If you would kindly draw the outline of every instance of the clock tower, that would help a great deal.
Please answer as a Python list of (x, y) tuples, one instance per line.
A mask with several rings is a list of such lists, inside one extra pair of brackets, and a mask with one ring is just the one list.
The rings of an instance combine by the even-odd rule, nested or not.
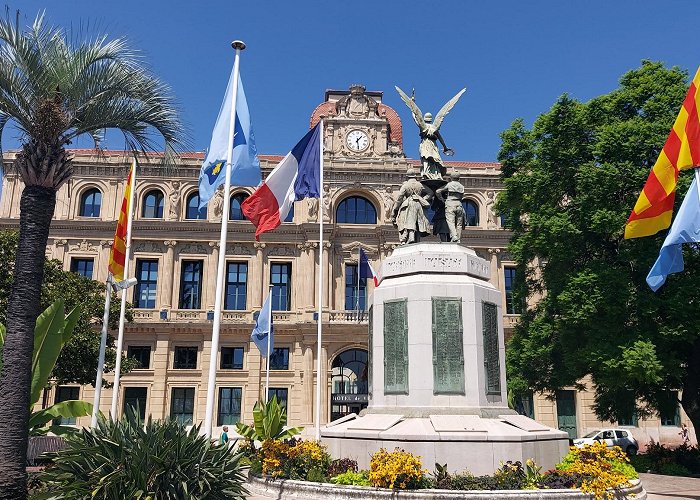
[(346, 90), (326, 90), (325, 99), (312, 113), (310, 125), (313, 127), (320, 119), (324, 119), (324, 148), (332, 157), (354, 159), (364, 159), (394, 157), (403, 157), (402, 132), (400, 118), (394, 109), (382, 103), (383, 91), (366, 91), (365, 85), (353, 84)]

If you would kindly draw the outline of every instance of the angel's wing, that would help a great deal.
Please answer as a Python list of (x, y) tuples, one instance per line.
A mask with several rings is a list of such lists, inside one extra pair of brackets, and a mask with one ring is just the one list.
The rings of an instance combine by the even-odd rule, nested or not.
[(414, 119), (416, 123), (422, 130), (426, 125), (426, 124), (423, 118), (423, 115), (420, 109), (413, 100), (406, 95), (398, 86), (395, 86), (396, 89), (404, 103), (407, 105), (412, 112)]
[(444, 118), (454, 106), (461, 96), (466, 90), (466, 88), (463, 88), (451, 99), (443, 106), (437, 114), (435, 119), (433, 123), (438, 130)]

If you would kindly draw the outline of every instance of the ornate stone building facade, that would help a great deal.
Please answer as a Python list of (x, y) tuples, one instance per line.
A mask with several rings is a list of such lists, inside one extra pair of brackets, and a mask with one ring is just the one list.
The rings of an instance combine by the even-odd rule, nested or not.
[[(232, 187), (226, 254), (226, 281), (219, 353), (210, 350), (223, 193), (219, 192), (206, 209), (198, 210), (197, 182), (203, 153), (182, 154), (182, 165), (174, 172), (165, 172), (158, 166), (159, 158), (142, 159), (136, 186), (131, 272), (140, 282), (128, 295), (134, 306), (134, 320), (126, 326), (124, 349), (142, 365), (122, 377), (119, 409), (138, 401), (143, 411), (158, 419), (170, 415), (188, 423), (203, 421), (211, 354), (217, 357), (215, 427), (250, 418), (254, 403), (263, 397), (266, 365), (250, 338), (255, 315), (272, 284), (276, 348), (271, 362), (270, 391), (286, 402), (290, 424), (313, 427), (315, 394), (317, 275), (323, 280), (322, 423), (367, 406), (367, 324), (364, 310), (373, 286), (370, 279), (357, 285), (358, 248), (363, 248), (376, 270), (398, 244), (397, 231), (391, 226), (391, 209), (407, 170), (420, 162), (406, 158), (413, 148), (404, 148), (399, 114), (382, 102), (383, 92), (370, 92), (355, 84), (347, 91), (326, 91), (324, 101), (311, 113), (310, 126), (324, 118), (324, 206), (315, 199), (296, 202), (289, 220), (256, 242), (252, 224), (243, 218), (239, 205), (253, 189)], [(64, 268), (100, 281), (106, 280), (109, 253), (130, 161), (128, 152), (74, 150), (74, 177), (59, 190), (46, 256), (62, 261)], [(509, 235), (493, 212), (494, 197), (501, 187), (498, 163), (446, 161), (448, 172), (458, 176), (465, 189), (464, 204), (468, 222), (461, 241), (491, 263), (491, 282), (503, 293), (506, 339), (520, 312), (509, 291), (516, 269), (506, 250)], [(570, 390), (559, 405), (540, 397), (521, 408), (549, 426), (572, 425), (575, 434), (599, 425), (588, 408), (591, 397)], [(5, 176), (0, 207), (0, 228), (17, 227), (22, 182), (11, 171)], [(93, 387), (53, 387), (50, 400), (81, 399), (92, 401)], [(282, 159), (278, 156), (260, 155), (263, 177)], [(111, 388), (103, 391), (101, 411), (109, 412)], [(319, 248), (318, 221), (324, 217), (324, 246)], [(319, 252), (324, 256), (322, 274), (316, 269)], [(13, 153), (8, 153), (4, 162), (12, 162)], [(88, 425), (88, 417), (76, 423)]]

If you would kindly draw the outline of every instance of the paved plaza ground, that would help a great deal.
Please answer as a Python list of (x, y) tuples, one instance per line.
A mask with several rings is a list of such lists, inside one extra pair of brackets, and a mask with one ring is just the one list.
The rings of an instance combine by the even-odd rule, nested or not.
[[(641, 479), (648, 494), (648, 500), (700, 500), (700, 479), (696, 478), (692, 478), (668, 476), (653, 474), (640, 474)], [(247, 500), (268, 500), (275, 497), (269, 497), (254, 495), (250, 495)]]

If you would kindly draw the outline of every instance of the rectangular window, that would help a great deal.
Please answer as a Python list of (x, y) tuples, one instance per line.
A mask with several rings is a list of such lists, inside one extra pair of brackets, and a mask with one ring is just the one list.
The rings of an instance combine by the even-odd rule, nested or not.
[(534, 402), (533, 393), (529, 393), (514, 398), (515, 410), (518, 414), (526, 416), (534, 420), (535, 419)]
[(134, 289), (134, 298), (133, 302), (135, 308), (155, 309), (156, 305), (157, 278), (158, 276), (158, 260), (153, 260), (137, 259), (136, 264), (136, 277), (138, 281)]
[(270, 275), (270, 283), (273, 285), (272, 290), (272, 310), (281, 311), (289, 311), (291, 307), (291, 263), (277, 263), (271, 264)]
[(93, 274), (94, 258), (72, 258), (70, 268), (71, 272), (75, 272), (88, 279), (92, 279)]
[(133, 407), (141, 419), (145, 419), (146, 406), (147, 400), (147, 387), (125, 387), (124, 394), (123, 410), (125, 414), (128, 407)]
[(240, 421), (241, 409), (242, 389), (238, 387), (221, 387), (219, 391), (218, 416), (217, 421), (218, 426), (235, 424)]
[(366, 300), (367, 278), (360, 278), (358, 291), (358, 268), (357, 264), (345, 264), (345, 310), (354, 310), (358, 309), (362, 311), (366, 310)]
[(180, 309), (201, 309), (202, 277), (203, 261), (183, 261), (181, 271), (180, 296)]
[(516, 268), (512, 267), (504, 267), (505, 288), (506, 300), (506, 314), (521, 314), (522, 310), (521, 304), (514, 299), (513, 290), (513, 286), (516, 274)]
[(137, 360), (139, 364), (136, 368), (141, 369), (150, 369), (151, 346), (128, 346), (127, 351), (127, 357), (133, 358)]
[(269, 361), (271, 370), (289, 370), (289, 348), (273, 348)]
[[(80, 387), (76, 386), (59, 386), (56, 388), (55, 399), (55, 403), (71, 400), (80, 400)], [(54, 425), (76, 425), (76, 417), (60, 417), (52, 421)]]
[(623, 414), (618, 415), (618, 425), (623, 426), (631, 426), (635, 427), (638, 426), (638, 418), (634, 398), (634, 394), (630, 391), (625, 397), (620, 404), (624, 404), (624, 408), (625, 410)]
[(247, 263), (228, 262), (227, 265), (227, 278), (225, 288), (225, 302), (224, 309), (229, 310), (246, 310), (246, 294), (248, 267)]
[(220, 369), (242, 369), (243, 365), (244, 349), (241, 347), (221, 347)]
[(273, 396), (276, 396), (277, 400), (281, 407), (288, 411), (288, 405), (287, 407), (288, 399), (288, 388), (268, 388), (268, 401), (272, 399)]
[(183, 425), (191, 425), (193, 421), (194, 398), (195, 392), (195, 388), (178, 388), (172, 388), (171, 408), (170, 417), (178, 421)]
[(174, 363), (173, 368), (178, 369), (196, 369), (197, 365), (197, 361), (198, 347), (193, 347), (187, 346), (185, 347), (175, 347), (175, 352)]
[(660, 401), (660, 418), (662, 426), (680, 426), (680, 410), (678, 400), (678, 395), (677, 391), (669, 391), (664, 401)]

